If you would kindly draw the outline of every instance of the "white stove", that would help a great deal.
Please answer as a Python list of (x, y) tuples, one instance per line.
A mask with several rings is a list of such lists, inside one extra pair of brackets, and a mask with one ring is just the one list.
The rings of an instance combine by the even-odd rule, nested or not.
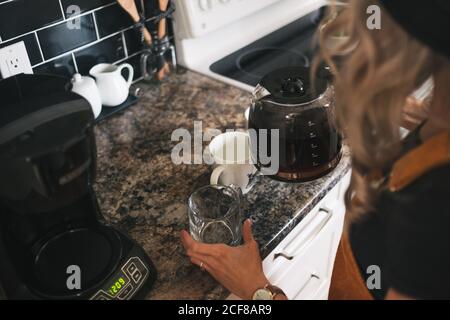
[(187, 68), (236, 86), (251, 91), (262, 76), (276, 68), (291, 65), (309, 65), (313, 54), (313, 37), (322, 14), (321, 8), (326, 4), (326, 0), (175, 0), (176, 8), (174, 19), (175, 37), (179, 64)]

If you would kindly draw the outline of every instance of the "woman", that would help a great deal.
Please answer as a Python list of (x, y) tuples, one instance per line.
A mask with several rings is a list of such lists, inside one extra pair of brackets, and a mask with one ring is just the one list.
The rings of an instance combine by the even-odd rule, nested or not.
[[(346, 137), (352, 152), (352, 179), (347, 195), (347, 226), (336, 258), (330, 293), (331, 299), (407, 299), (450, 298), (450, 206), (448, 198), (450, 190), (450, 41), (447, 36), (450, 18), (450, 6), (448, 1), (352, 0), (333, 22), (326, 26), (321, 37), (322, 57), (331, 65), (338, 52), (350, 52), (339, 64), (339, 68), (334, 67), (337, 104), (336, 110), (337, 124)], [(252, 236), (251, 223), (246, 221), (243, 228), (244, 245), (234, 248), (223, 245), (208, 245), (195, 243), (186, 231), (182, 233), (182, 241), (192, 262), (202, 267), (233, 293), (245, 299), (250, 299), (263, 288), (269, 288), (275, 299), (288, 299), (281, 291), (272, 287), (263, 272), (258, 246)], [(435, 82), (432, 99), (427, 109), (428, 117), (402, 142), (398, 129), (404, 120), (404, 106), (412, 92), (431, 76)], [(369, 289), (365, 286), (366, 270), (371, 265), (379, 266), (381, 271), (381, 288)], [(367, 8), (375, 4), (381, 8), (381, 29), (370, 30), (367, 26)], [(343, 31), (349, 34), (348, 42), (338, 48), (326, 48), (327, 35)]]

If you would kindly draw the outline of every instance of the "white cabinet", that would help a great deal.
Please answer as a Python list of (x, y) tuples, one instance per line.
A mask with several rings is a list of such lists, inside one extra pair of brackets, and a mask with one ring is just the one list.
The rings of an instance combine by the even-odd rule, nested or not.
[(341, 237), (345, 212), (345, 206), (343, 202), (343, 196), (348, 185), (350, 176), (349, 172), (290, 233), (269, 255), (263, 262), (264, 271), (271, 283), (281, 288), (287, 295), (289, 299), (327, 299), (336, 252)]

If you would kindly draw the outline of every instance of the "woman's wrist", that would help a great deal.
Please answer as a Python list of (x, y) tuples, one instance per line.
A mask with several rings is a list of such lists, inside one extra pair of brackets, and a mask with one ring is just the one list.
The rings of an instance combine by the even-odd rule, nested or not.
[[(255, 281), (255, 285), (252, 285), (252, 287), (247, 293), (245, 299), (249, 300), (253, 300), (253, 298), (256, 292), (261, 289), (268, 289), (274, 294), (273, 296), (273, 300), (288, 300), (287, 296), (285, 294), (282, 290), (277, 287), (272, 286), (269, 281), (265, 276), (259, 278)], [(276, 290), (271, 291), (270, 288), (279, 290), (279, 292), (276, 292)]]
[(269, 284), (269, 280), (263, 275), (262, 276), (257, 278), (255, 282), (252, 285), (247, 292), (245, 299), (248, 300), (253, 300), (253, 297), (256, 291), (265, 287)]

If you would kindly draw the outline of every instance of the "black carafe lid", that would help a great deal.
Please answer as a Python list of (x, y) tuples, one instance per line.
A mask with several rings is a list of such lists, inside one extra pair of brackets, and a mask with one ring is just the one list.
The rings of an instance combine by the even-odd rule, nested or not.
[(302, 67), (286, 67), (274, 71), (264, 76), (260, 82), (259, 87), (264, 88), (266, 93), (263, 98), (269, 99), (276, 103), (294, 105), (309, 103), (315, 100), (325, 92), (328, 86), (328, 82), (326, 78), (318, 76), (314, 81), (314, 88), (310, 75), (310, 68)]

